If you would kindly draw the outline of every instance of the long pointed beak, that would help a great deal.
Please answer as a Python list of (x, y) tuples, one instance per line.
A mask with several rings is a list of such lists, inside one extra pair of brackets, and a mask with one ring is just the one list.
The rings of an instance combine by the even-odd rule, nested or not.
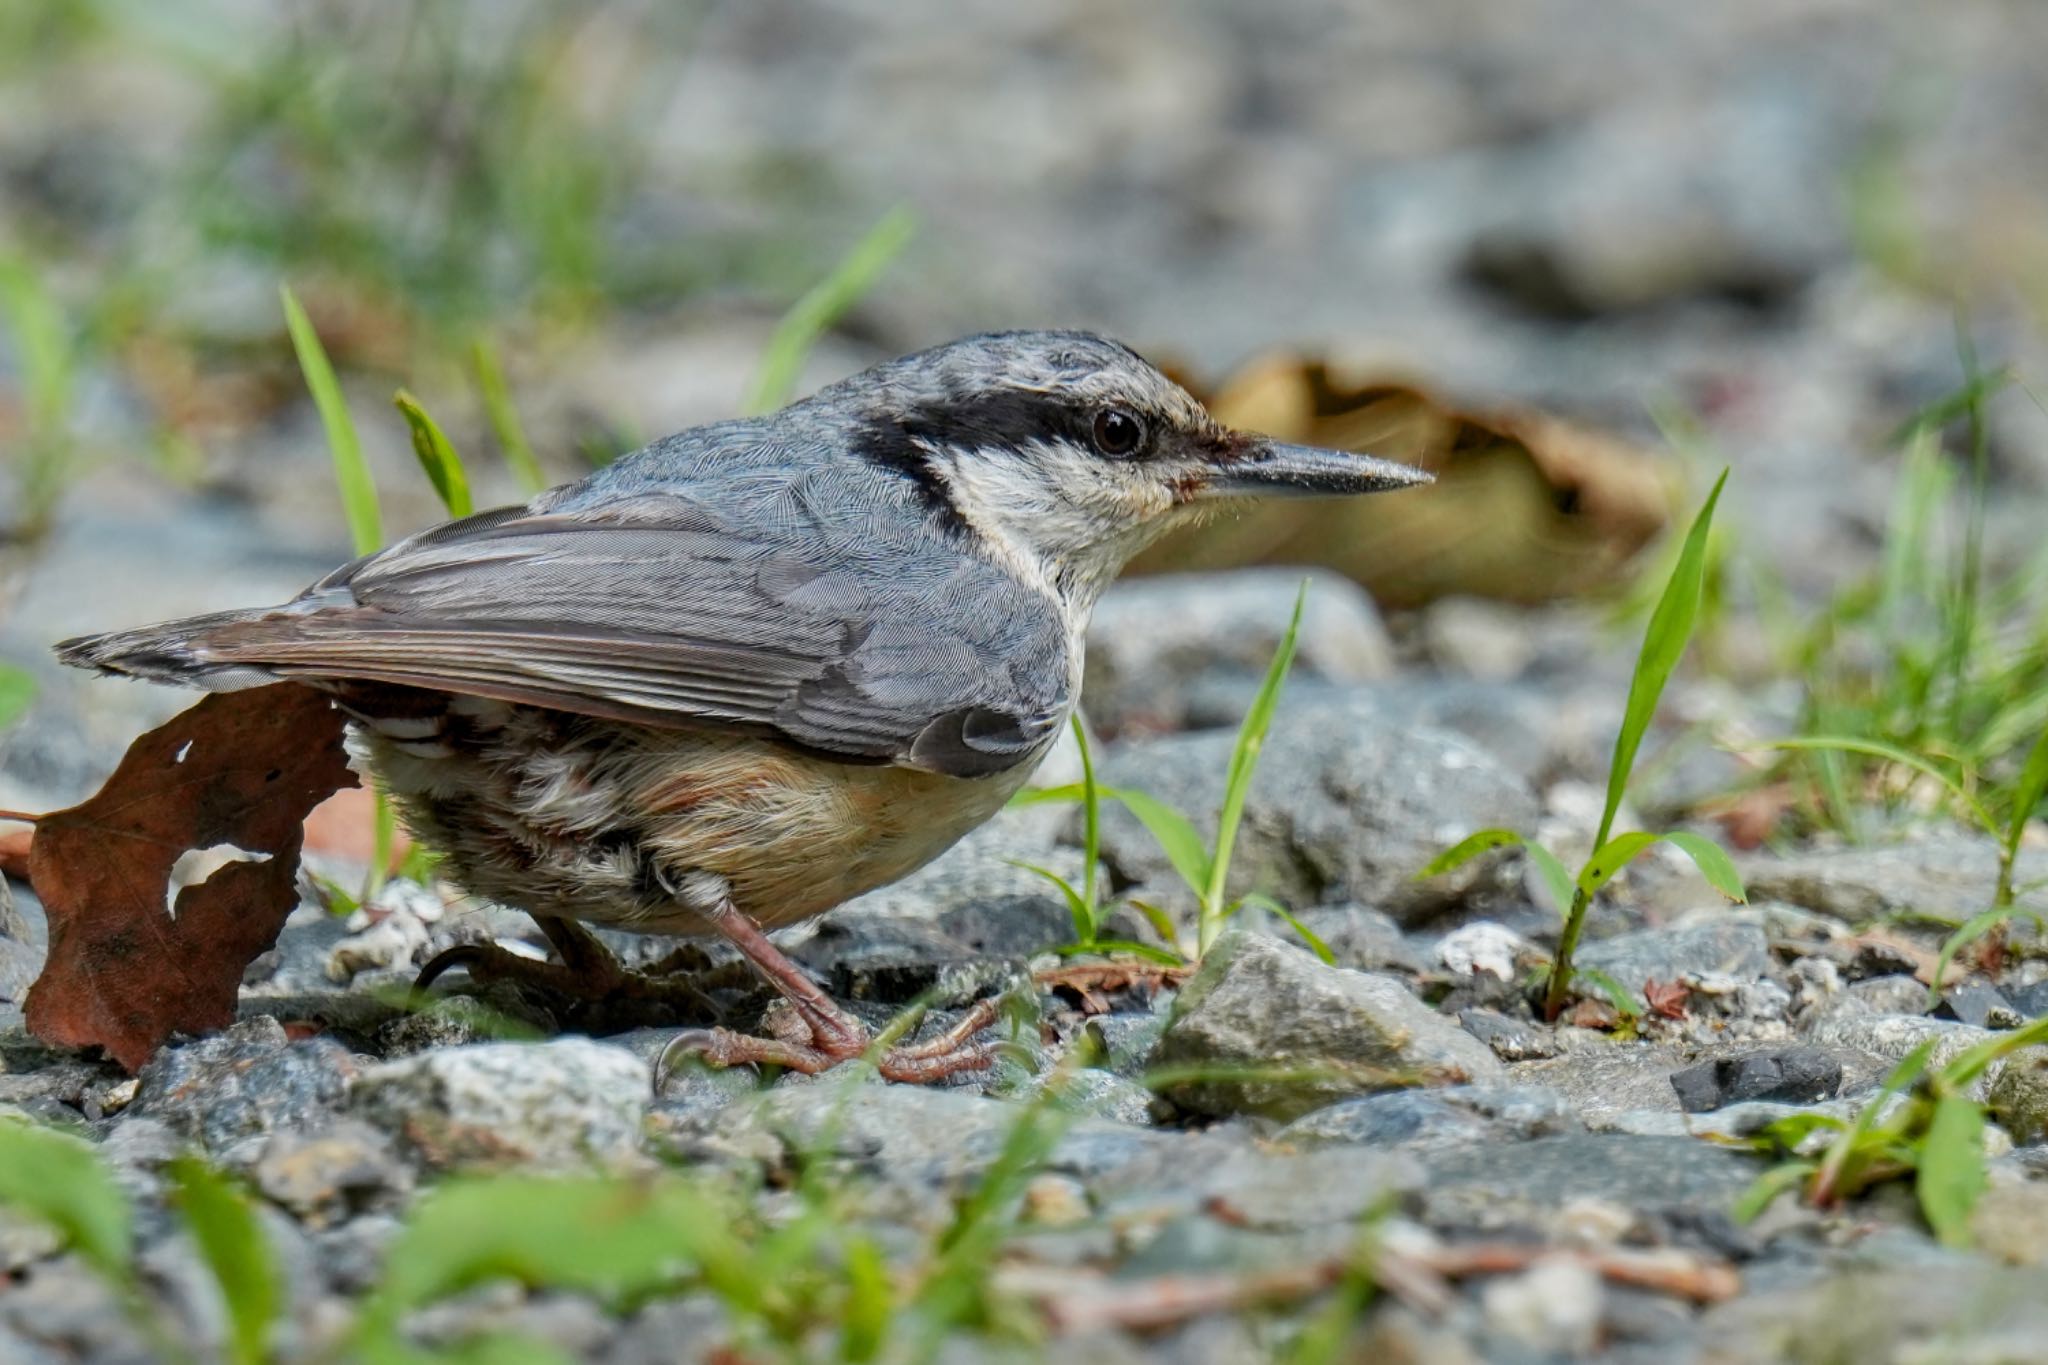
[(1258, 436), (1248, 436), (1227, 455), (1218, 459), (1198, 496), (1202, 498), (1347, 495), (1390, 491), (1430, 484), (1435, 478), (1425, 470), (1364, 454), (1282, 442)]

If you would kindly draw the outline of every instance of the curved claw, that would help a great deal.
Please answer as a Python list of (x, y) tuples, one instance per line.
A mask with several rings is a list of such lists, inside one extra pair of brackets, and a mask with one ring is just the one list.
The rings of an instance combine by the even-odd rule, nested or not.
[(457, 945), (444, 950), (423, 966), (413, 982), (413, 991), (424, 992), (442, 975), (456, 967), (470, 968), (475, 975), (475, 969), (484, 965), (491, 959), (490, 945), (472, 943)]

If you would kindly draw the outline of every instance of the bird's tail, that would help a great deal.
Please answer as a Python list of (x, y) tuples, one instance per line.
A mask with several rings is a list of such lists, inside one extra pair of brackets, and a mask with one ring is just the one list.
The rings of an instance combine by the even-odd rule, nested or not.
[(196, 616), (140, 628), (69, 639), (54, 646), (56, 655), (64, 664), (111, 674), (214, 691), (233, 691), (279, 681), (279, 674), (250, 660), (239, 646), (246, 646), (252, 635), (269, 633), (291, 610), (272, 607)]

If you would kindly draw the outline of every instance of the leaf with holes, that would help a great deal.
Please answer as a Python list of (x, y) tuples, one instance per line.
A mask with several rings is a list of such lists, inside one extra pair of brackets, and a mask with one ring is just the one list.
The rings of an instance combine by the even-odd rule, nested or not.
[(81, 805), (41, 817), (30, 849), (29, 877), (49, 916), (49, 958), (26, 999), (26, 1023), (40, 1039), (63, 1047), (101, 1046), (132, 1072), (173, 1032), (199, 1033), (231, 1024), (246, 964), (271, 946), (297, 900), (296, 879), (305, 817), (333, 791), (357, 784), (342, 747), (344, 719), (324, 695), (292, 683), (213, 695), (137, 740), (103, 788)]

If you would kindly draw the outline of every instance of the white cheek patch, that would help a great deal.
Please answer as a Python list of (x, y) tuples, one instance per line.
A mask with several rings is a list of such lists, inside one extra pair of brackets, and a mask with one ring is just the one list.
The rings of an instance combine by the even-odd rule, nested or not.
[(177, 914), (176, 903), (183, 890), (191, 886), (203, 885), (224, 867), (239, 863), (266, 863), (272, 860), (272, 854), (246, 850), (232, 844), (221, 844), (202, 849), (189, 849), (182, 853), (172, 866), (166, 888), (166, 913), (175, 922)]

